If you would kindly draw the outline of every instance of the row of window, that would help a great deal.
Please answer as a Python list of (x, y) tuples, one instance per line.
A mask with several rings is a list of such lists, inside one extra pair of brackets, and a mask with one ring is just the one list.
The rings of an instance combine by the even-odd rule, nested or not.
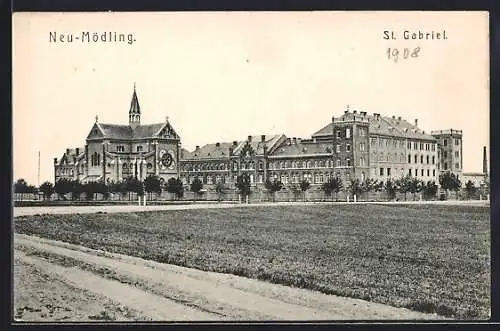
[[(380, 147), (389, 147), (392, 145), (393, 149), (398, 147), (402, 149), (405, 145), (405, 140), (401, 139), (387, 138), (382, 138), (372, 137), (369, 144), (373, 147), (379, 146)], [(412, 141), (406, 141), (406, 145), (407, 149), (432, 151), (436, 151), (436, 143), (428, 143)]]
[[(344, 135), (345, 138), (350, 138), (351, 136), (351, 129), (349, 128), (345, 128), (345, 130), (343, 129), (336, 129), (336, 136), (338, 139), (342, 138), (342, 133), (346, 133)], [(358, 135), (362, 137), (367, 136), (368, 134), (368, 128), (364, 127), (358, 127)]]
[[(117, 145), (119, 146), (116, 146), (116, 152), (125, 152), (125, 146), (121, 145)], [(143, 146), (139, 145), (140, 146), (136, 146), (136, 152), (142, 152), (143, 150)]]
[[(418, 155), (414, 155), (414, 163), (420, 163), (417, 161), (419, 161)], [(428, 154), (425, 159), (426, 160), (426, 164), (430, 164), (430, 157)], [(424, 162), (424, 156), (422, 155), (420, 155), (420, 162), (422, 165)], [(412, 159), (410, 154), (408, 154), (408, 163), (412, 163)], [(432, 156), (432, 164), (435, 164), (435, 156)]]
[[(270, 174), (269, 179), (280, 180), (284, 184), (295, 183), (299, 183), (302, 179), (308, 180), (312, 184), (320, 184), (328, 181), (334, 174), (329, 173), (325, 173), (313, 174), (309, 173), (301, 174), (295, 173), (291, 175), (287, 174)], [(192, 183), (195, 178), (198, 178), (204, 184), (210, 185), (218, 183), (226, 183), (230, 180), (235, 183), (237, 176), (233, 176), (217, 175), (213, 176), (209, 175), (206, 176), (187, 176), (182, 179), (185, 184)], [(263, 183), (264, 179), (262, 174), (255, 176), (252, 174), (250, 174), (250, 183)], [(338, 173), (336, 177), (340, 177), (340, 173)]]
[[(443, 151), (443, 158), (447, 158), (448, 157), (448, 153), (447, 151)], [(454, 154), (457, 159), (460, 155), (460, 152), (459, 151), (455, 151), (455, 153)], [(438, 157), (440, 155), (439, 151), (438, 153)]]
[[(446, 162), (444, 162), (443, 166), (443, 170), (448, 170), (448, 163)], [(458, 163), (455, 163), (455, 170), (460, 170), (460, 163), (456, 162)], [(439, 168), (439, 163), (438, 165), (438, 170)]]
[[(432, 172), (432, 175), (434, 178), (436, 175), (436, 171), (434, 168), (432, 171), (429, 169), (420, 169), (420, 173), (418, 169), (408, 169), (408, 175), (413, 176), (419, 176), (419, 175), (422, 177), (426, 176), (430, 178)], [(379, 176), (390, 176), (395, 175), (391, 173), (391, 168), (384, 168), (380, 167), (379, 170)], [(404, 174), (404, 169), (400, 168), (400, 175), (403, 176)]]
[[(455, 141), (454, 142), (455, 146), (459, 146), (460, 145), (460, 141), (462, 140), (456, 138), (454, 139), (450, 139), (451, 142)], [(448, 139), (444, 139), (443, 142), (443, 146), (447, 146), (448, 144)]]

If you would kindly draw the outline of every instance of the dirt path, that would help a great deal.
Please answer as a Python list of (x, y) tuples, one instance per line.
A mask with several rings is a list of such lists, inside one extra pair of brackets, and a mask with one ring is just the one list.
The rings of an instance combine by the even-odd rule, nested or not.
[[(228, 208), (249, 207), (276, 207), (290, 205), (309, 205), (326, 204), (331, 205), (352, 204), (354, 203), (340, 202), (277, 202), (275, 203), (263, 202), (261, 203), (242, 204), (228, 203), (206, 203), (175, 205), (150, 205), (146, 206), (132, 205), (118, 205), (96, 206), (56, 206), (34, 207), (15, 207), (13, 213), (13, 217), (40, 214), (60, 214), (83, 213), (92, 213), (103, 212), (110, 213), (166, 210), (204, 209)], [(458, 201), (451, 200), (447, 201), (418, 201), (396, 202), (357, 202), (357, 204), (423, 204), (446, 205), (460, 205), (483, 206), (490, 206), (490, 201), (483, 200), (481, 201)]]
[[(178, 320), (317, 320), (374, 319), (439, 319), (437, 315), (425, 314), (361, 300), (327, 295), (312, 291), (288, 287), (231, 275), (208, 272), (148, 261), (138, 258), (95, 250), (75, 245), (23, 235), (16, 234), (14, 239), (15, 249), (15, 308), (18, 312), (17, 318), (24, 320), (54, 320), (61, 319), (74, 321), (96, 319), (173, 321)], [(47, 306), (47, 300), (60, 307), (66, 307), (63, 315), (48, 314), (42, 307)]]

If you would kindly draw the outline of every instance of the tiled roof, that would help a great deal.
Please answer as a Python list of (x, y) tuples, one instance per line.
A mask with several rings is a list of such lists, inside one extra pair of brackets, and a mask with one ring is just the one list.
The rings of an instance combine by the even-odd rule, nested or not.
[[(262, 155), (264, 152), (264, 145), (267, 145), (268, 151), (271, 152), (273, 151), (277, 144), (284, 135), (276, 134), (278, 135), (266, 135), (264, 143), (262, 141), (262, 136), (251, 136), (251, 141), (248, 143), (257, 155)], [(245, 145), (248, 140), (241, 141), (235, 149), (234, 152), (235, 155), (239, 155), (239, 154)]]
[(272, 156), (301, 156), (319, 154), (332, 154), (332, 147), (330, 143), (319, 143), (307, 142), (309, 143), (298, 142), (296, 143), (290, 142), (290, 144), (286, 143), (277, 148), (273, 154), (272, 152)]
[(152, 137), (156, 135), (162, 128), (166, 123), (149, 124), (145, 125), (138, 125), (134, 130), (131, 126), (127, 125), (105, 124), (99, 123), (99, 127), (103, 130), (106, 138), (117, 139), (136, 139)]
[(232, 143), (225, 142), (219, 143), (211, 144), (207, 144), (192, 152), (190, 152), (184, 149), (181, 158), (184, 159), (195, 159), (214, 158), (229, 157), (229, 149), (232, 145)]
[(330, 123), (329, 124), (322, 128), (312, 135), (312, 137), (319, 136), (329, 135), (333, 135), (333, 125), (334, 124)]
[(105, 136), (110, 138), (117, 139), (131, 139), (132, 137), (133, 132), (132, 128), (128, 125), (124, 125), (108, 124), (99, 123), (99, 127), (101, 128), (104, 133)]
[(136, 127), (133, 131), (133, 138), (143, 138), (152, 137), (156, 135), (162, 128), (165, 124), (166, 123), (158, 123), (156, 124), (140, 125)]
[(68, 163), (72, 163), (73, 161), (73, 156), (77, 156), (77, 160), (79, 160), (84, 157), (85, 152), (85, 148), (80, 146), (78, 156), (76, 153), (76, 148), (69, 148), (69, 153), (66, 153), (66, 150), (60, 159), (59, 162), (63, 160), (64, 157), (66, 157), (68, 161)]
[[(384, 135), (416, 139), (426, 139), (431, 140), (435, 139), (431, 135), (426, 133), (414, 125), (403, 119), (382, 116), (366, 115), (363, 118), (368, 119), (370, 127), (369, 128), (370, 133)], [(312, 137), (329, 135), (333, 135), (333, 123), (330, 123), (312, 135)], [(362, 115), (356, 115), (352, 113), (348, 113), (341, 116), (340, 120), (352, 120), (354, 116), (361, 119)]]

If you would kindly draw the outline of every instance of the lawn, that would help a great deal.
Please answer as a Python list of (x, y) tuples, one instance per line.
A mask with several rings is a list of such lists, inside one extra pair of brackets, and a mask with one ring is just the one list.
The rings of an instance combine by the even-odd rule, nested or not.
[(236, 274), (282, 284), (317, 290), (325, 293), (357, 298), (462, 319), (488, 319), (490, 310), (490, 209), (486, 207), (430, 205), (322, 205), (312, 206), (282, 206), (247, 208), (189, 210), (110, 214), (44, 215), (17, 217), (14, 224), (16, 233), (34, 234), (39, 236), (173, 264), (212, 271)]

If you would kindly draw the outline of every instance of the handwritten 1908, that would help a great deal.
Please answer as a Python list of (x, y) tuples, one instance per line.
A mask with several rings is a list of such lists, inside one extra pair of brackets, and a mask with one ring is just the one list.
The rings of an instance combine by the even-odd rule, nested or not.
[(397, 49), (399, 48), (387, 48), (387, 56), (389, 60), (393, 60), (394, 62), (398, 62), (399, 59), (405, 59), (403, 60), (419, 57), (421, 49), (419, 46), (416, 47), (412, 49), (410, 48)]

